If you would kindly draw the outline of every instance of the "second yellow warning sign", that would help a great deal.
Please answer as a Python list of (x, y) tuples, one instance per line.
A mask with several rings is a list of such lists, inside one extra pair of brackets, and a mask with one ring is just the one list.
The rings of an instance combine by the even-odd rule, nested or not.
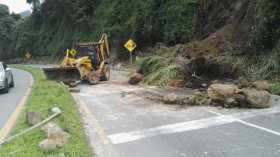
[(131, 39), (129, 39), (124, 46), (127, 50), (131, 53), (134, 51), (137, 46), (137, 44)]

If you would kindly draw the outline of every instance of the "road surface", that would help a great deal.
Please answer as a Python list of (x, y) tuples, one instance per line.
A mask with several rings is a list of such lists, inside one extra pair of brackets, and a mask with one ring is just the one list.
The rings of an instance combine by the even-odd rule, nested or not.
[(24, 71), (15, 69), (12, 69), (12, 70), (14, 77), (15, 82), (15, 86), (14, 88), (10, 88), (10, 92), (7, 94), (0, 94), (0, 128), (2, 128), (15, 110), (17, 106), (18, 106), (22, 99), (26, 94), (27, 91), (30, 86), (30, 82), (32, 78), (31, 74), (28, 73)]
[[(90, 142), (97, 157), (250, 157), (280, 157), (280, 105), (277, 96), (273, 97), (273, 107), (269, 109), (258, 110), (252, 109), (221, 109), (213, 107), (193, 107), (171, 106), (165, 105), (158, 102), (149, 100), (140, 95), (147, 95), (155, 93), (161, 93), (161, 89), (147, 89), (126, 84), (126, 79), (114, 71), (113, 81), (93, 86), (82, 85), (80, 93), (74, 94), (75, 99), (79, 102), (80, 109), (84, 122), (87, 134), (90, 138)], [(185, 94), (190, 94), (187, 90)]]

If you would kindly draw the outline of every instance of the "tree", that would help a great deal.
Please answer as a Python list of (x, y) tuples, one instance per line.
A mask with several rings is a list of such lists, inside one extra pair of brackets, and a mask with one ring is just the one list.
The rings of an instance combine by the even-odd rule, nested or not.
[(9, 10), (9, 8), (5, 5), (0, 4), (0, 58), (6, 58), (8, 55), (9, 54), (12, 41), (12, 36), (11, 34), (13, 29), (16, 22), (16, 19), (18, 19), (18, 16), (12, 15), (10, 15)]

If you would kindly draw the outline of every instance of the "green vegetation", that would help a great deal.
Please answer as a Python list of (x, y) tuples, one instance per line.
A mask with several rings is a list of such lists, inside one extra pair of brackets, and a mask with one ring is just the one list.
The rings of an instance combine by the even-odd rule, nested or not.
[(14, 40), (13, 39), (11, 35), (11, 34), (13, 30), (17, 20), (19, 20), (20, 16), (14, 14), (10, 14), (9, 9), (6, 5), (4, 5), (0, 4), (0, 58), (7, 58), (9, 54), (9, 51), (11, 51), (11, 47), (10, 43)]
[(139, 64), (141, 71), (144, 75), (145, 76), (144, 83), (150, 85), (155, 85), (163, 87), (168, 85), (169, 81), (177, 77), (177, 67), (176, 65), (172, 63), (172, 65), (167, 65), (172, 62), (171, 61), (165, 58), (158, 56), (154, 56), (150, 57), (141, 58), (138, 64)]
[(151, 49), (147, 52), (149, 55), (139, 59), (137, 61), (140, 71), (145, 76), (144, 83), (150, 85), (156, 85), (162, 87), (167, 86), (170, 80), (180, 77), (179, 72), (179, 66), (178, 57), (182, 52), (178, 49), (180, 49), (180, 45), (178, 45), (174, 47), (169, 48), (163, 45), (157, 45), (155, 48)]
[(258, 0), (257, 3), (255, 2), (251, 2), (256, 4), (255, 9), (256, 8), (255, 14), (253, 17), (252, 28), (250, 34), (249, 46), (253, 49), (253, 51), (263, 54), (270, 52), (278, 46), (276, 45), (280, 46), (279, 44), (280, 40), (280, 9), (279, 11), (280, 6), (280, 2), (275, 0)]
[(34, 5), (34, 10), (32, 16), (21, 20), (15, 27), (11, 35), (13, 36), (12, 51), (14, 53), (9, 53), (9, 57), (23, 57), (26, 52), (30, 52), (35, 56), (62, 56), (64, 51), (68, 48), (72, 46), (73, 42), (98, 40), (103, 32), (108, 34), (113, 48), (117, 51), (117, 55), (122, 57), (127, 54), (123, 47), (124, 42), (129, 38), (133, 38), (138, 43), (138, 47), (142, 48), (153, 45), (157, 42), (162, 42), (173, 45), (177, 43), (187, 42), (191, 39), (193, 30), (193, 20), (196, 10), (197, 4), (197, 0), (144, 0), (140, 1), (126, 0), (76, 0), (72, 1), (56, 0), (45, 0), (42, 4), (38, 4), (38, 0), (27, 0)]
[(79, 116), (79, 114), (74, 101), (67, 89), (62, 85), (52, 81), (48, 81), (43, 73), (40, 69), (36, 68), (22, 67), (18, 67), (21, 69), (27, 70), (34, 76), (35, 82), (31, 95), (28, 101), (24, 110), (21, 114), (18, 121), (16, 126), (12, 134), (18, 133), (23, 130), (30, 126), (27, 125), (26, 114), (29, 111), (36, 111), (42, 113), (42, 116), (47, 117), (52, 113), (50, 111), (52, 107), (59, 107), (63, 112), (61, 116), (55, 120), (62, 128), (70, 134), (70, 138), (69, 143), (55, 152), (47, 153), (47, 154), (40, 151), (37, 145), (45, 138), (43, 132), (39, 129), (35, 130), (28, 134), (18, 138), (1, 148), (0, 152), (0, 156), (11, 157), (44, 157), (47, 155), (63, 153), (68, 157), (90, 157), (91, 153), (87, 142)]
[(280, 95), (280, 83), (278, 82), (273, 84), (272, 83), (271, 91), (273, 94)]
[[(16, 15), (9, 15), (6, 7), (0, 7), (0, 13), (4, 12), (5, 16), (0, 16), (0, 30), (2, 29), (1, 19), (15, 19), (10, 22), (5, 22), (10, 26), (4, 31), (0, 31), (0, 35), (5, 39), (0, 38), (0, 43), (5, 43), (0, 45), (0, 57), (5, 58), (23, 58), (26, 52), (31, 52), (35, 59), (37, 57), (43, 58), (48, 57), (57, 59), (63, 56), (66, 49), (72, 46), (74, 42), (98, 40), (103, 31), (109, 35), (110, 43), (116, 56), (120, 59), (127, 59), (128, 53), (122, 46), (128, 38), (132, 38), (138, 43), (138, 50), (143, 51), (146, 57), (140, 64), (141, 68), (146, 76), (145, 82), (148, 84), (154, 84), (162, 86), (166, 86), (169, 80), (178, 77), (183, 78), (184, 73), (190, 74), (191, 70), (182, 72), (178, 66), (177, 58), (183, 58), (183, 65), (188, 64), (196, 56), (208, 54), (212, 56), (212, 60), (223, 61), (220, 63), (215, 64), (214, 68), (225, 63), (234, 67), (233, 70), (239, 69), (240, 75), (255, 79), (279, 80), (280, 64), (280, 21), (280, 3), (275, 0), (237, 0), (230, 3), (228, 1), (204, 0), (144, 0), (140, 1), (126, 0), (74, 0), (70, 1), (58, 0), (46, 0), (40, 4), (39, 0), (27, 0), (28, 3), (33, 4), (33, 12), (30, 17), (23, 19), (12, 18)], [(152, 51), (146, 50), (156, 45), (156, 43), (162, 43), (169, 47), (164, 50), (159, 47), (155, 47)], [(199, 41), (187, 43), (196, 39)], [(191, 48), (187, 48), (190, 44)]]
[[(280, 21), (280, 2), (273, 0), (265, 0), (249, 1), (237, 0), (231, 3), (224, 1), (206, 1), (200, 0), (199, 4), (194, 33), (196, 38), (201, 40), (185, 44), (181, 50), (180, 45), (169, 47), (164, 53), (157, 54), (163, 50), (157, 47), (151, 53), (154, 57), (148, 58), (144, 65), (140, 66), (146, 76), (145, 82), (152, 83), (158, 85), (159, 78), (164, 78), (168, 74), (160, 72), (162, 69), (169, 68), (170, 65), (176, 65), (177, 72), (176, 77), (184, 76), (187, 82), (190, 78), (190, 74), (197, 74), (200, 78), (207, 79), (219, 79), (219, 75), (225, 78), (229, 76), (235, 78), (239, 76), (244, 77), (250, 80), (268, 80), (275, 82), (280, 81)], [(203, 62), (194, 64), (189, 62), (195, 61), (196, 58), (205, 58)], [(174, 58), (181, 58), (184, 63), (178, 66), (178, 61)], [(208, 75), (208, 73), (214, 74), (213, 78)], [(273, 91), (277, 91), (277, 86), (276, 84)], [(188, 46), (189, 44), (191, 48), (183, 48)], [(183, 68), (184, 72), (179, 70)], [(206, 77), (202, 77), (205, 73)]]

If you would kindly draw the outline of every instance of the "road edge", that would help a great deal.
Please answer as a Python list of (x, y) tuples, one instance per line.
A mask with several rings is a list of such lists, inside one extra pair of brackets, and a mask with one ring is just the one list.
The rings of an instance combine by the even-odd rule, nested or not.
[(27, 102), (29, 96), (30, 96), (32, 89), (32, 88), (34, 84), (34, 79), (32, 75), (32, 74), (27, 71), (20, 69), (16, 68), (14, 69), (20, 70), (26, 72), (30, 75), (28, 88), (27, 90), (19, 102), (16, 108), (12, 114), (11, 114), (9, 118), (0, 131), (0, 143), (2, 143), (9, 134), (15, 125), (18, 118), (25, 105)]
[[(113, 147), (111, 142), (106, 133), (99, 122), (96, 117), (90, 110), (87, 106), (85, 102), (80, 98), (78, 94), (72, 93), (71, 94), (72, 96), (76, 102), (80, 115), (83, 124), (84, 130), (88, 139), (89, 144), (93, 154), (97, 157), (119, 157), (119, 156)], [(95, 134), (94, 139), (88, 134)]]

